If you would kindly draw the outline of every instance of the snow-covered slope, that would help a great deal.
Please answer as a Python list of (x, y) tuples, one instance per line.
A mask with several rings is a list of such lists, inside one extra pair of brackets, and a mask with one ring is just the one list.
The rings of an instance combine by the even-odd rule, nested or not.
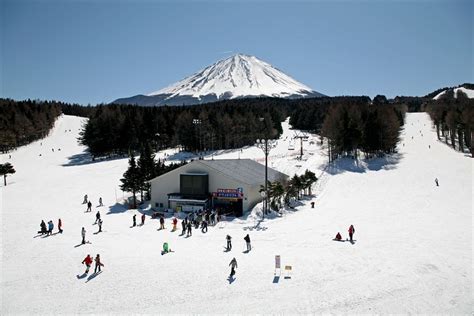
[[(286, 123), (284, 134), (270, 154), (269, 165), (289, 174), (302, 173), (307, 167), (321, 178), (315, 189), (317, 196), (303, 200), (295, 210), (290, 210), (282, 217), (257, 223), (253, 217), (223, 222), (204, 234), (196, 230), (189, 239), (170, 231), (170, 218), (166, 219), (166, 231), (157, 231), (159, 223), (147, 216), (144, 226), (130, 228), (133, 214), (140, 216), (140, 210), (127, 210), (120, 205), (124, 197), (118, 187), (120, 179), (127, 166), (127, 159), (88, 163), (76, 141), (82, 118), (62, 116), (49, 137), (19, 149), (13, 153), (0, 155), (0, 162), (10, 161), (18, 172), (8, 178), (8, 187), (0, 183), (1, 241), (1, 314), (160, 314), (165, 313), (320, 314), (324, 313), (383, 314), (472, 314), (472, 160), (438, 141), (426, 113), (408, 113), (397, 156), (356, 163), (351, 160), (340, 160), (330, 168), (325, 168), (327, 159), (314, 134), (304, 143), (305, 153), (302, 160), (297, 160), (299, 143), (289, 150), (292, 134)], [(86, 255), (100, 253), (105, 266), (101, 274), (78, 279), (85, 269), (81, 262)], [(216, 152), (213, 158), (252, 158), (262, 162), (264, 157), (260, 149), (249, 147), (238, 150)], [(65, 233), (43, 238), (36, 235), (41, 219), (57, 221), (63, 219)], [(349, 224), (356, 225), (355, 244), (331, 241), (338, 231), (346, 238)], [(285, 279), (286, 272), (275, 278), (274, 255), (281, 255), (282, 266), (289, 265), (293, 268), (290, 279)], [(234, 256), (238, 262), (236, 280), (228, 283), (229, 262)], [(88, 194), (94, 204), (92, 213), (85, 213), (86, 207), (82, 204), (83, 194)], [(95, 234), (98, 229), (94, 222), (97, 209), (104, 220), (103, 233)], [(254, 247), (250, 253), (244, 253), (244, 236), (249, 233)], [(229, 233), (233, 238), (233, 251), (224, 253), (225, 237)], [(175, 252), (162, 256), (159, 249), (166, 240)], [(80, 227), (85, 227), (91, 244), (81, 245)], [(167, 149), (168, 159), (181, 159), (183, 155)], [(97, 207), (99, 197), (103, 198), (105, 207)], [(434, 185), (435, 176), (439, 179), (440, 187)], [(310, 205), (311, 200), (316, 203), (314, 210)]]
[(129, 98), (119, 99), (113, 103), (129, 103), (143, 105), (158, 105), (191, 104), (209, 102), (226, 99), (263, 96), (287, 98), (323, 96), (307, 86), (295, 80), (269, 64), (253, 56), (237, 54), (217, 62), (186, 78), (163, 89), (151, 93), (146, 96), (141, 95)]
[[(467, 95), (468, 98), (474, 98), (474, 90), (468, 89), (463, 87), (459, 87), (454, 89), (454, 97), (457, 98), (457, 94), (459, 90), (460, 91)], [(448, 90), (444, 90), (437, 94), (433, 99), (436, 100), (443, 96)]]

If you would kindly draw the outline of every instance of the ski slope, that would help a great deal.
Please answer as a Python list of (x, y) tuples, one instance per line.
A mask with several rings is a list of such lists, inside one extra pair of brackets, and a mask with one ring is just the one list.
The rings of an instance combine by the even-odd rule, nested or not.
[[(296, 159), (300, 144), (292, 139), (293, 133), (284, 122), (284, 133), (270, 154), (269, 165), (290, 175), (302, 173), (307, 167), (322, 179), (315, 186), (316, 196), (302, 200), (295, 210), (287, 210), (282, 217), (257, 222), (254, 215), (210, 227), (207, 235), (193, 229), (193, 237), (185, 238), (170, 230), (171, 224), (167, 218), (165, 231), (157, 231), (159, 222), (147, 216), (145, 226), (131, 228), (133, 214), (140, 214), (138, 210), (128, 210), (120, 205), (124, 196), (118, 188), (120, 178), (127, 167), (127, 158), (91, 163), (83, 157), (85, 148), (75, 142), (84, 119), (62, 115), (49, 137), (6, 155), (1, 155), (1, 162), (10, 161), (18, 172), (8, 178), (8, 186), (1, 185), (1, 314), (61, 314), (254, 313), (352, 313), (378, 314), (411, 313), (472, 314), (472, 160), (438, 141), (427, 115), (423, 113), (407, 114), (398, 154), (388, 158), (356, 163), (345, 158), (326, 169), (327, 159), (316, 135), (310, 135), (302, 161)], [(99, 252), (104, 264), (103, 272), (95, 277), (77, 278), (86, 268), (80, 263), (88, 253), (94, 257)], [(213, 158), (252, 158), (264, 163), (263, 152), (254, 146), (237, 150), (216, 152)], [(41, 220), (53, 220), (57, 233), (57, 219), (62, 218), (64, 233), (44, 238), (36, 235)], [(274, 255), (281, 255), (282, 265), (292, 265), (291, 279), (285, 279), (285, 270), (277, 281), (274, 276)], [(349, 224), (355, 225), (355, 244), (332, 241), (338, 231), (346, 238)], [(236, 279), (230, 284), (227, 278), (230, 270), (228, 265), (233, 256), (238, 260)], [(101, 212), (104, 232), (96, 235), (98, 228), (94, 224), (96, 210)], [(243, 238), (249, 232), (254, 249), (245, 255)], [(85, 213), (86, 206), (81, 204), (85, 193), (93, 201), (92, 213)], [(233, 251), (224, 253), (225, 237), (229, 233), (233, 238)], [(81, 245), (80, 227), (85, 227), (90, 244)], [(165, 152), (168, 159), (181, 159), (185, 156), (170, 149)], [(175, 252), (161, 256), (160, 251), (165, 240)], [(103, 198), (105, 207), (97, 207), (99, 197)], [(440, 187), (435, 187), (434, 178), (439, 178)], [(310, 201), (316, 202), (315, 209), (310, 208)], [(294, 142), (294, 150), (287, 149)]]

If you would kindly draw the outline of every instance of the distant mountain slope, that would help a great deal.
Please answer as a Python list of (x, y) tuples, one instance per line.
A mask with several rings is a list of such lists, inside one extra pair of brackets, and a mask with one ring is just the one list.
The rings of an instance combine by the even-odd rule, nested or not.
[(425, 98), (427, 98), (437, 100), (447, 92), (449, 91), (453, 91), (454, 93), (454, 97), (457, 97), (457, 93), (458, 91), (462, 91), (464, 93), (469, 97), (467, 98), (474, 98), (474, 84), (469, 83), (465, 83), (456, 87), (445, 87), (437, 90), (425, 96)]
[(187, 105), (214, 102), (219, 100), (262, 96), (286, 98), (319, 97), (324, 95), (295, 80), (269, 64), (253, 56), (237, 54), (221, 60), (186, 78), (165, 88), (146, 95), (137, 95), (132, 97), (117, 99), (112, 103), (123, 104), (133, 104), (149, 106), (156, 105)]

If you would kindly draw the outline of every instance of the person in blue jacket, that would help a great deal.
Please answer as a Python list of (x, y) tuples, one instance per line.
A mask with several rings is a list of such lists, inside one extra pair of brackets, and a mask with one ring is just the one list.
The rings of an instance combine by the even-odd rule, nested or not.
[(48, 235), (51, 235), (54, 228), (54, 225), (52, 221), (50, 220), (48, 223)]

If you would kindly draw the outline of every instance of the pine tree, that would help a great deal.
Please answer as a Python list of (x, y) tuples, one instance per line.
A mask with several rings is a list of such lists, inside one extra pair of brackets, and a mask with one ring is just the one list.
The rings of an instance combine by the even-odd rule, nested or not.
[(132, 192), (133, 196), (133, 202), (134, 200), (133, 208), (137, 208), (136, 197), (136, 193), (140, 190), (141, 186), (140, 175), (140, 171), (137, 166), (133, 155), (130, 156), (129, 163), (129, 167), (127, 171), (123, 174), (123, 178), (121, 179), (122, 185), (120, 186), (122, 190), (128, 192)]
[(4, 184), (6, 187), (7, 183), (6, 180), (7, 174), (12, 174), (16, 172), (16, 171), (11, 164), (7, 162), (8, 163), (2, 164), (0, 164), (0, 175), (3, 175), (4, 179)]

